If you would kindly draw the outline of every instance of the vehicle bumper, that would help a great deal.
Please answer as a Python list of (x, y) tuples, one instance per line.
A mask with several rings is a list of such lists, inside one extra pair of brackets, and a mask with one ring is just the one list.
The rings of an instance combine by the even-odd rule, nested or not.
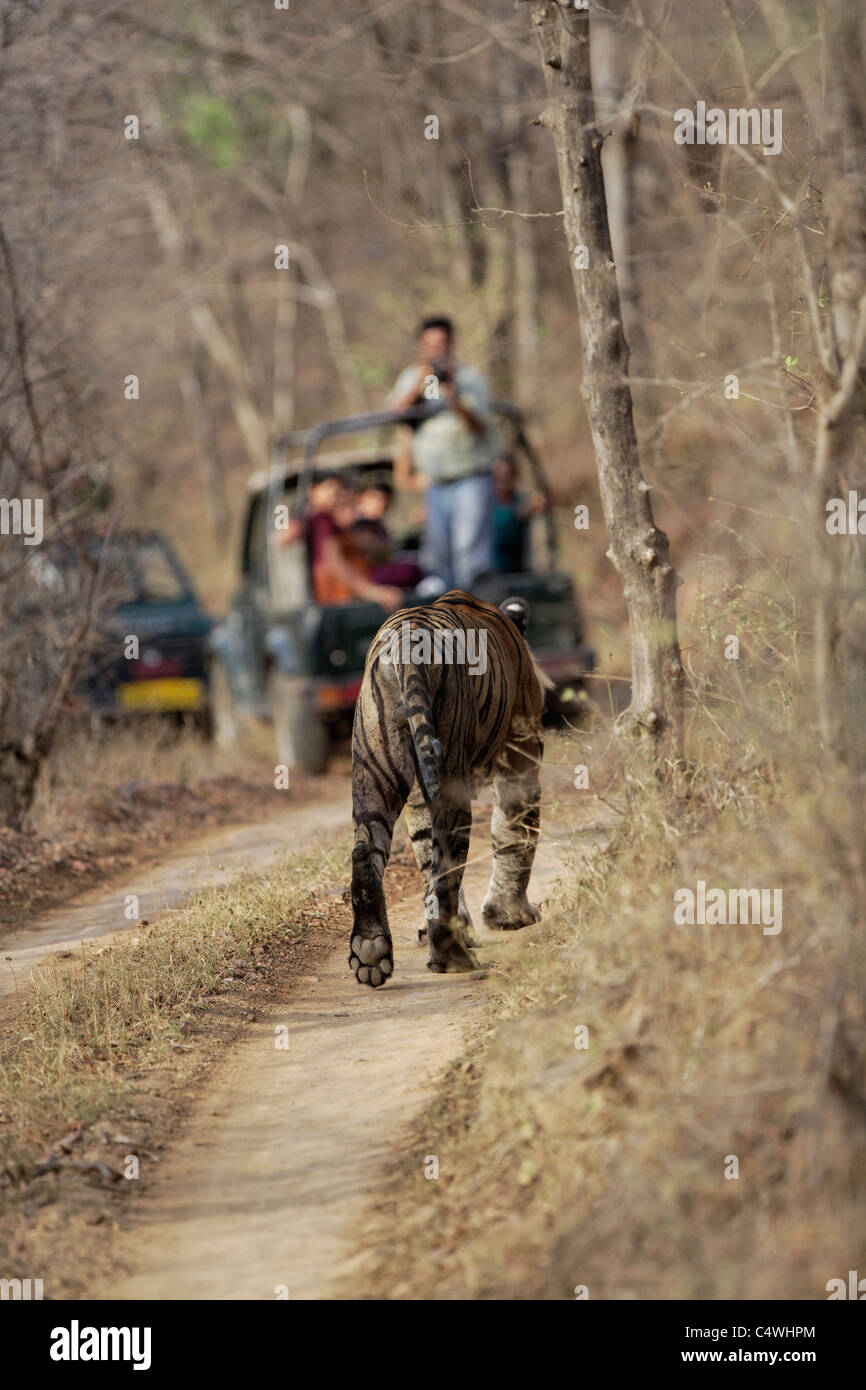
[(202, 711), (207, 707), (207, 688), (204, 679), (192, 677), (150, 678), (149, 679), (119, 684), (115, 689), (116, 708), (123, 713), (173, 713)]
[(356, 674), (337, 681), (329, 678), (311, 681), (308, 687), (308, 698), (311, 706), (318, 712), (322, 714), (336, 713), (353, 709), (362, 683), (362, 674)]

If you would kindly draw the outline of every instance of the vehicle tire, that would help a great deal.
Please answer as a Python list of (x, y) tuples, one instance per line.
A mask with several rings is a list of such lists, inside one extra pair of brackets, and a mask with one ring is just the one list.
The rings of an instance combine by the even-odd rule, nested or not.
[(278, 762), (311, 775), (323, 775), (327, 769), (330, 744), (328, 729), (318, 714), (309, 708), (300, 693), (300, 682), (273, 671), (269, 678), (269, 693), (275, 744)]
[(241, 733), (241, 722), (227, 672), (221, 662), (215, 660), (210, 667), (209, 676), (210, 704), (210, 720), (214, 740), (219, 748), (232, 749), (238, 746)]

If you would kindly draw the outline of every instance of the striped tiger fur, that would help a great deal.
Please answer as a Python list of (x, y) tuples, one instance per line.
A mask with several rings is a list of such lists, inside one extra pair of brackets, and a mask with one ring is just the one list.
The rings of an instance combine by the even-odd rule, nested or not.
[[(469, 971), (478, 967), (461, 884), (469, 843), (472, 797), (481, 785), (493, 781), (495, 805), (492, 820), (493, 874), (481, 911), (486, 926), (514, 930), (538, 919), (526, 895), (538, 837), (544, 677), (534, 663), (523, 637), (529, 610), (521, 599), (507, 600), (500, 609), (455, 589), (429, 606), (400, 610), (384, 623), (370, 648), (354, 718), (352, 788), (354, 832), (351, 893), (353, 920), (349, 962), (360, 983), (379, 987), (393, 972), (393, 953), (382, 882), (396, 822), (405, 805), (410, 840), (424, 884), (428, 967), (435, 972)], [(475, 669), (466, 661), (448, 665), (447, 651), (461, 644), (476, 655)], [(439, 665), (424, 649), (444, 646)], [(484, 669), (477, 649), (485, 646)]]

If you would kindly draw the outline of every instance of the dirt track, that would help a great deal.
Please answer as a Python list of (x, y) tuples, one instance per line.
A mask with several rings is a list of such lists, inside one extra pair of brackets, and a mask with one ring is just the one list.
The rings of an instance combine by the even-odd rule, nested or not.
[[(426, 951), (416, 944), (423, 911), (419, 881), (388, 904), (395, 944), (395, 976), (376, 992), (359, 986), (348, 968), (346, 946), (339, 947), (313, 975), (283, 982), (235, 1044), (214, 1057), (210, 1078), (158, 1168), (153, 1168), (128, 1217), (130, 1225), (112, 1239), (112, 1277), (87, 1290), (86, 1296), (132, 1299), (275, 1299), (283, 1289), (295, 1300), (343, 1296), (357, 1255), (354, 1232), (395, 1154), (421, 1166), (427, 1155), (408, 1149), (406, 1135), (413, 1120), (434, 1097), (445, 1066), (458, 1054), (488, 992), (484, 975), (433, 976), (426, 969)], [(134, 883), (93, 894), (68, 912), (57, 912), (4, 945), (19, 981), (46, 950), (74, 950), (78, 942), (118, 932), (124, 893), (139, 893), (143, 917), (174, 906), (201, 884), (268, 867), (275, 852), (349, 827), (349, 797), (291, 809), (278, 820), (241, 829), (213, 831)], [(529, 896), (538, 903), (549, 896), (561, 864), (560, 842), (572, 829), (574, 805), (561, 806), (555, 797), (565, 769), (547, 767), (543, 831)], [(490, 872), (489, 804), (478, 807), (464, 886), (476, 925)], [(481, 964), (502, 960), (544, 928), (531, 927), (518, 934), (483, 932)], [(288, 1048), (274, 1046), (278, 1028), (287, 1028)], [(15, 987), (4, 960), (3, 985)]]
[[(113, 890), (104, 886), (90, 891), (69, 906), (48, 912), (31, 925), (4, 936), (0, 950), (0, 997), (13, 995), (25, 982), (33, 968), (50, 953), (80, 952), (82, 943), (138, 929), (141, 920), (153, 921), (157, 914), (180, 904), (186, 896), (204, 886), (225, 884), (239, 873), (264, 871), (289, 843), (300, 847), (350, 824), (350, 809), (345, 791), (338, 798), (289, 809), (284, 815), (244, 826), (212, 828), (206, 834), (185, 841), (182, 848), (159, 864), (117, 880)], [(131, 893), (139, 897), (139, 921), (124, 919), (124, 901)]]
[[(129, 1272), (98, 1294), (125, 1299), (274, 1299), (281, 1285), (295, 1299), (327, 1298), (351, 1268), (353, 1228), (412, 1116), (431, 1098), (445, 1065), (457, 1054), (486, 989), (478, 976), (433, 976), (425, 968), (426, 952), (416, 944), (423, 913), (418, 890), (390, 906), (395, 946), (395, 975), (388, 985), (376, 991), (360, 988), (348, 970), (346, 948), (340, 948), (302, 989), (261, 1017), (219, 1066), (191, 1118), (185, 1136), (166, 1160), (134, 1226), (120, 1241), (116, 1254)], [(477, 920), (490, 868), (486, 858), (466, 871), (467, 900)], [(536, 900), (548, 894), (558, 860), (549, 843), (539, 854), (532, 892)], [(513, 948), (513, 938), (482, 932), (482, 960)], [(288, 1050), (275, 1048), (275, 1027), (288, 1025)], [(422, 1165), (425, 1154), (412, 1152), (405, 1161)], [(476, 855), (484, 849), (479, 832), (474, 837)]]

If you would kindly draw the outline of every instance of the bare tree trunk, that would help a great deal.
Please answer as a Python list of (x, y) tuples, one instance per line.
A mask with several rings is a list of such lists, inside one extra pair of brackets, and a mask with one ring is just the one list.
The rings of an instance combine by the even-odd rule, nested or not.
[[(826, 263), (828, 272), (831, 315), (812, 314), (824, 333), (817, 345), (827, 372), (819, 411), (813, 471), (812, 518), (818, 532), (815, 613), (815, 670), (819, 730), (824, 748), (834, 756), (861, 766), (866, 755), (866, 722), (863, 709), (863, 686), (866, 679), (866, 634), (863, 611), (866, 588), (866, 544), (860, 534), (827, 535), (827, 501), (864, 491), (863, 443), (866, 426), (866, 176), (862, 173), (866, 134), (861, 93), (863, 55), (866, 50), (866, 24), (861, 10), (836, 2), (827, 11), (827, 56), (834, 79), (826, 101), (812, 111), (828, 174), (821, 180), (827, 212)], [(804, 295), (814, 304), (818, 293), (813, 279), (804, 285)]]
[[(310, 244), (292, 239), (285, 242), (289, 249), (291, 263), (297, 266), (306, 284), (295, 278), (288, 282), (296, 299), (313, 305), (321, 314), (327, 347), (332, 359), (351, 413), (362, 413), (367, 407), (366, 391), (353, 361), (337, 292)], [(285, 216), (284, 194), (253, 172), (245, 175), (245, 185), (265, 206), (281, 218)]]
[(287, 270), (283, 273), (283, 280), (276, 310), (273, 339), (274, 348), (273, 385), (273, 430), (275, 440), (287, 434), (293, 429), (295, 410), (296, 360), (296, 334), (298, 310), (291, 270)]
[[(280, 276), (281, 292), (277, 302), (273, 339), (273, 433), (275, 440), (287, 434), (293, 429), (296, 400), (296, 337), (298, 310), (294, 261)], [(287, 165), (283, 191), (286, 225), (298, 220), (302, 214), (304, 186), (308, 172), (312, 143), (312, 129), (308, 113), (301, 104), (290, 104), (287, 113), (292, 132), (292, 149)]]
[[(635, 219), (635, 179), (639, 145), (639, 117), (633, 108), (637, 93), (633, 82), (629, 91), (622, 19), (624, 0), (617, 0), (611, 18), (597, 24), (593, 33), (593, 80), (599, 123), (606, 138), (603, 150), (603, 166), (611, 241), (615, 256), (619, 292), (623, 310), (623, 324), (630, 350), (639, 363), (646, 359), (646, 349), (640, 289), (633, 258), (633, 230)], [(642, 60), (650, 41), (644, 40), (640, 56)]]
[(449, 231), (449, 258), (451, 266), (451, 278), (455, 299), (461, 303), (466, 303), (471, 295), (473, 274), (470, 244), (470, 223), (462, 196), (463, 170), (455, 171), (445, 159), (435, 165), (435, 179), (444, 222)]
[[(515, 378), (520, 392), (530, 398), (537, 390), (538, 348), (538, 277), (531, 220), (515, 216), (512, 221), (514, 277), (513, 281), (515, 358), (516, 364)], [(512, 195), (516, 208), (526, 210), (530, 209), (530, 167), (527, 152), (518, 146), (510, 155), (509, 162)]]
[(0, 825), (18, 831), (22, 831), (27, 812), (34, 798), (40, 767), (38, 760), (25, 758), (18, 746), (4, 744), (0, 749)]
[[(35, 796), (39, 775), (55, 744), (61, 711), (77, 680), (91, 648), (97, 588), (97, 568), (91, 569), (74, 621), (64, 636), (65, 640), (54, 642), (51, 663), (44, 662), (44, 649), (40, 643), (36, 665), (42, 664), (42, 689), (19, 691), (17, 701), (9, 683), (0, 702), (0, 824), (19, 831), (23, 829)], [(51, 625), (47, 624), (34, 634), (44, 642)], [(79, 553), (79, 564), (87, 563)]]
[[(72, 545), (79, 571), (87, 576), (73, 606), (64, 608), (64, 578), (74, 570), (71, 565), (61, 574), (59, 591), (31, 582), (32, 555), (4, 552), (0, 573), (0, 825), (22, 830), (32, 805), (40, 772), (54, 745), (62, 709), (92, 648), (97, 571), (74, 539), (75, 504), (63, 498), (77, 471), (69, 457), (53, 458), (46, 442), (59, 416), (70, 430), (74, 416), (63, 414), (65, 366), (61, 367), (45, 396), (38, 390), (39, 368), (38, 333), (50, 319), (42, 300), (21, 295), (16, 255), (0, 221), (0, 262), (5, 273), (0, 280), (0, 320), (9, 320), (11, 332), (3, 335), (0, 378), (7, 382), (13, 371), (19, 388), (6, 402), (0, 436), (0, 493), (7, 497), (16, 492), (35, 493), (48, 515), (48, 537), (59, 535)], [(62, 364), (62, 338), (53, 338), (51, 352)], [(74, 452), (86, 453), (85, 439), (73, 432)]]
[[(550, 104), (541, 121), (553, 131), (564, 209), (564, 222), (579, 313), (583, 356), (583, 391), (595, 450), (604, 515), (610, 539), (609, 555), (621, 576), (630, 620), (632, 655), (632, 695), (629, 707), (620, 717), (620, 727), (649, 738), (659, 758), (679, 758), (682, 750), (682, 668), (677, 633), (676, 610), (677, 575), (669, 561), (667, 536), (655, 526), (647, 483), (642, 478), (628, 379), (628, 355), (608, 224), (601, 159), (602, 139), (596, 127), (590, 63), (590, 28), (588, 15), (573, 13), (566, 24), (554, 0), (533, 0), (532, 10)], [(587, 268), (582, 269), (574, 251), (584, 245), (588, 252)]]
[[(797, 82), (806, 108), (819, 113), (825, 98), (827, 74), (823, 61), (823, 44), (816, 41), (820, 38), (820, 24), (814, 33), (798, 31), (798, 21), (802, 23), (803, 15), (786, 0), (759, 0), (758, 7), (778, 53), (790, 55), (787, 68)], [(857, 7), (852, 5), (850, 9), (852, 17), (856, 12)]]
[(362, 413), (367, 407), (366, 392), (353, 363), (338, 295), (333, 284), (325, 273), (319, 260), (309, 244), (289, 242), (290, 252), (299, 264), (321, 315), (327, 347), (335, 366), (350, 413)]
[(224, 473), (212, 417), (206, 398), (204, 365), (202, 361), (202, 349), (191, 351), (187, 367), (181, 378), (181, 388), (193, 426), (202, 462), (202, 476), (206, 509), (215, 539), (220, 540), (226, 536), (229, 522)]
[[(259, 467), (268, 459), (270, 450), (270, 427), (256, 401), (251, 373), (242, 353), (231, 339), (210, 305), (204, 299), (190, 303), (189, 320), (200, 344), (226, 379), (229, 388), (235, 420), (254, 466)], [(183, 258), (183, 233), (163, 188), (153, 180), (145, 182), (144, 191), (161, 247), (174, 266), (181, 271)]]
[(866, 181), (859, 177), (838, 188), (830, 198), (829, 220), (834, 349), (838, 357), (838, 375), (830, 381), (819, 411), (813, 474), (813, 518), (819, 534), (815, 610), (815, 669), (819, 730), (825, 749), (845, 759), (864, 754), (862, 691), (866, 670), (863, 618), (856, 612), (864, 597), (864, 543), (861, 535), (827, 535), (827, 502), (836, 497), (847, 503), (849, 490), (863, 494), (864, 474), (862, 450), (866, 402), (866, 256), (863, 219), (866, 215)]
[(485, 364), (486, 374), (495, 394), (506, 395), (514, 394), (510, 355), (510, 335), (509, 290), (512, 277), (512, 263), (509, 233), (506, 227), (500, 226), (488, 232), (483, 282), (479, 285), (482, 319), (489, 326), (486, 336), (487, 356)]

